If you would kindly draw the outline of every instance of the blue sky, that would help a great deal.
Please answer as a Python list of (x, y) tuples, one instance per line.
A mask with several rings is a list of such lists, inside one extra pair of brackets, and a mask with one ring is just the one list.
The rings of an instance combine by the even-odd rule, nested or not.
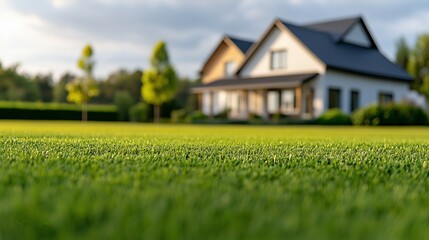
[(74, 0), (0, 0), (0, 60), (6, 65), (18, 62), (22, 64), (22, 70), (30, 73), (51, 72), (58, 76), (66, 71), (77, 72), (75, 63), (83, 46), (87, 43), (91, 43), (95, 50), (97, 63), (96, 76), (103, 77), (120, 68), (132, 70), (138, 68), (147, 68), (150, 54), (153, 46), (157, 40), (166, 40), (173, 63), (181, 76), (196, 77), (199, 69), (224, 33), (251, 39), (258, 39), (272, 21), (277, 17), (297, 23), (305, 23), (329, 19), (363, 15), (383, 52), (390, 58), (394, 57), (395, 43), (399, 37), (404, 34), (410, 44), (414, 42), (416, 35), (425, 32), (429, 32), (429, 1), (424, 0), (249, 0)]

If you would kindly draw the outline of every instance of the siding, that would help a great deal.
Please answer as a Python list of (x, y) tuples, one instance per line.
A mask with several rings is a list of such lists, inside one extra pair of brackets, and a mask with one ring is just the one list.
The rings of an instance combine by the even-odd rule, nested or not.
[[(306, 73), (323, 73), (325, 69), (324, 65), (313, 55), (287, 30), (280, 30), (276, 25), (264, 40), (256, 51), (243, 67), (240, 73), (240, 75), (244, 77), (253, 76), (251, 77), (280, 75)], [(271, 51), (283, 50), (287, 50), (286, 68), (273, 70), (270, 68), (271, 58)]]
[(352, 90), (357, 90), (359, 93), (359, 107), (363, 107), (378, 102), (378, 96), (380, 92), (387, 92), (392, 93), (395, 102), (400, 102), (409, 92), (409, 84), (406, 82), (391, 80), (380, 79), (375, 77), (366, 76), (343, 72), (328, 69), (326, 73), (323, 77), (323, 84), (321, 84), (325, 93), (323, 97), (324, 101), (324, 110), (328, 110), (328, 87), (337, 88), (341, 89), (341, 109), (346, 113), (350, 113), (350, 95)]

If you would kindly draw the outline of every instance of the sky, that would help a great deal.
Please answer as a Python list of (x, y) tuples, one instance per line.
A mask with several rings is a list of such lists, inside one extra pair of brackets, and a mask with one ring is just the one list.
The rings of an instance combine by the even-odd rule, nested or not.
[(298, 24), (302, 24), (346, 17), (363, 16), (383, 53), (389, 58), (394, 59), (396, 41), (401, 36), (405, 36), (409, 44), (414, 44), (417, 35), (425, 32), (429, 33), (429, 0), (423, 0), (36, 0), (0, 0), (0, 60), (5, 66), (20, 62), (21, 70), (31, 74), (44, 73), (53, 73), (56, 78), (67, 71), (77, 73), (76, 61), (83, 47), (89, 42), (94, 48), (96, 63), (95, 76), (102, 78), (121, 68), (131, 70), (148, 68), (150, 55), (155, 44), (160, 40), (166, 41), (171, 60), (180, 76), (194, 78), (198, 76), (198, 71), (225, 33), (252, 40), (258, 40), (276, 17)]

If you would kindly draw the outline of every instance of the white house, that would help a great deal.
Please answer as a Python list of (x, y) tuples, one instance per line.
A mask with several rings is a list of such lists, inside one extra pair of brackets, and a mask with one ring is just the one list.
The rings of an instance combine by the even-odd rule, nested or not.
[(256, 114), (268, 119), (271, 114), (281, 114), (298, 118), (315, 118), (330, 108), (339, 108), (348, 114), (359, 108), (374, 103), (399, 102), (410, 93), (409, 86), (412, 80), (411, 76), (399, 66), (389, 60), (382, 54), (362, 17), (351, 18), (304, 25), (298, 25), (276, 19), (256, 43), (228, 36), (223, 38), (205, 63), (201, 71), (202, 85), (193, 88), (193, 92), (200, 95), (201, 109), (207, 115), (216, 115), (228, 109), (230, 118), (245, 119), (251, 114)]

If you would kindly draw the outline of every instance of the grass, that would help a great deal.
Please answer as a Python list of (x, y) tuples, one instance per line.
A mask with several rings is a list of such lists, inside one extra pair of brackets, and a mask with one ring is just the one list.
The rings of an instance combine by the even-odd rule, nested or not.
[(144, 125), (109, 123), (49, 122), (0, 121), (0, 239), (246, 239), (425, 239), (429, 234), (429, 128), (288, 127), (262, 126), (199, 126), (177, 125)]

